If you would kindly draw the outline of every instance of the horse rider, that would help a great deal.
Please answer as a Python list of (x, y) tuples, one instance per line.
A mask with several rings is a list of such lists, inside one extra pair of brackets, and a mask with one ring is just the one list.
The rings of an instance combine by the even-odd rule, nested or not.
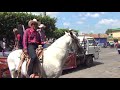
[(46, 26), (44, 24), (40, 24), (38, 27), (40, 28), (36, 30), (39, 32), (41, 40), (41, 44), (43, 48), (44, 47), (45, 49), (46, 39), (45, 30)]
[(41, 45), (41, 41), (39, 33), (35, 30), (37, 30), (39, 25), (38, 26), (39, 22), (35, 19), (31, 20), (28, 22), (28, 24), (30, 28), (27, 28), (24, 33), (23, 38), (23, 44), (24, 52), (25, 52), (29, 55), (30, 59), (30, 62), (29, 63), (27, 72), (31, 79), (32, 78), (36, 75), (35, 74), (33, 71), (33, 69), (34, 63), (35, 63), (37, 59), (36, 50), (38, 47), (38, 45)]

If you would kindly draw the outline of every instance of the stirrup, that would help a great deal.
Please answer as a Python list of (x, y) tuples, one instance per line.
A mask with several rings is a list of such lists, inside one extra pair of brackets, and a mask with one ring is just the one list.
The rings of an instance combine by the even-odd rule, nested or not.
[(21, 70), (16, 70), (15, 73), (16, 73), (18, 78), (20, 78), (21, 74)]

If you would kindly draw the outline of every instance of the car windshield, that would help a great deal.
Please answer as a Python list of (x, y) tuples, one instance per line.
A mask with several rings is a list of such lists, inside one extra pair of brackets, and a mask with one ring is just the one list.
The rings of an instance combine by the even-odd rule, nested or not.
[(95, 44), (95, 43), (94, 39), (88, 39), (89, 45), (90, 46), (94, 46)]

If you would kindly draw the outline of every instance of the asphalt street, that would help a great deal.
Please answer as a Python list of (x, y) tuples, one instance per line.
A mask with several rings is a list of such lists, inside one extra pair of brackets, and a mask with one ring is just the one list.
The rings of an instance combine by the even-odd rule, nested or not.
[(63, 75), (59, 78), (120, 78), (120, 54), (118, 54), (117, 50), (114, 48), (101, 48), (100, 56), (98, 60), (94, 60), (94, 65), (92, 67), (88, 68), (84, 66), (80, 66), (74, 69), (63, 71)]

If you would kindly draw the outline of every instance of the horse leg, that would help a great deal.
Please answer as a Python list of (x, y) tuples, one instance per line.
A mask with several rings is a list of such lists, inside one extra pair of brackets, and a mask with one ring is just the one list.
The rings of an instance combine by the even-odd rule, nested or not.
[(60, 70), (56, 75), (54, 78), (59, 78), (62, 74), (62, 70)]
[(17, 73), (15, 69), (14, 69), (10, 71), (12, 79), (13, 78), (17, 78)]
[(36, 78), (40, 77), (39, 78), (42, 76), (41, 75), (41, 71), (40, 70), (41, 68), (39, 60), (35, 60), (33, 67), (33, 73), (34, 73)]
[(13, 59), (8, 58), (7, 60), (8, 64), (8, 65), (10, 72), (12, 78), (16, 78), (17, 76), (16, 75), (15, 64), (13, 60)]

